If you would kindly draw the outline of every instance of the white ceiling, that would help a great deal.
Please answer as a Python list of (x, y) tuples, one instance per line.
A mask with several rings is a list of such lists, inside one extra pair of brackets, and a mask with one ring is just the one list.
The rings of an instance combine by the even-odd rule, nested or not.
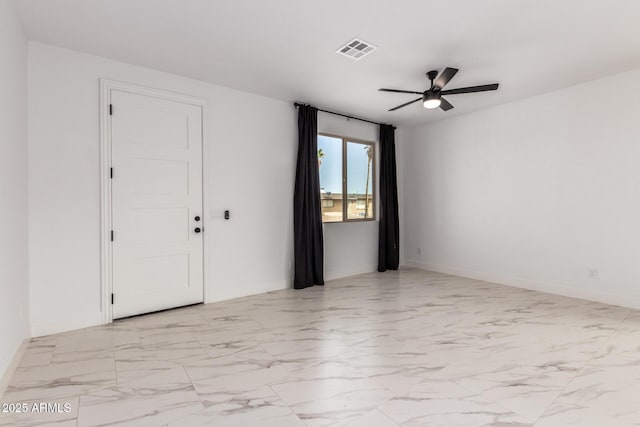
[[(30, 39), (186, 76), (242, 90), (290, 101), (296, 100), (380, 121), (408, 125), (418, 124), (488, 107), (640, 67), (640, 0), (316, 0), (17, 0), (16, 5)], [(426, 71), (446, 66), (461, 69), (447, 88), (498, 82), (501, 89), (492, 93), (453, 95), (448, 98), (456, 108), (448, 112), (426, 110), (418, 103), (395, 112), (386, 112), (390, 108), (409, 100), (414, 96), (377, 92), (379, 86), (420, 91), (427, 88)], [(336, 54), (335, 50), (355, 36), (378, 46), (377, 51), (358, 62)]]

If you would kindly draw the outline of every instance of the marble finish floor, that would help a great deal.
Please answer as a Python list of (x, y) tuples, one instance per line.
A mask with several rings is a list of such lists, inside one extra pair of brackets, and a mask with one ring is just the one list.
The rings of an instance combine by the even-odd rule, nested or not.
[(67, 404), (68, 411), (0, 414), (1, 426), (88, 426), (107, 425), (152, 426), (374, 427), (453, 426), (640, 426), (640, 311), (412, 269), (395, 272), (374, 273), (329, 282), (324, 286), (299, 291), (287, 290), (138, 317), (104, 326), (33, 339), (0, 402)]

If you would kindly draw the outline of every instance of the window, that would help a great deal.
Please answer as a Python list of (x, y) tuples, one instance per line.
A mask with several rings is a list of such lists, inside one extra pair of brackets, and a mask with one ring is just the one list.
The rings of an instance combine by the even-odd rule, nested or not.
[(361, 141), (349, 138), (324, 134), (319, 134), (318, 139), (318, 164), (319, 164), (323, 222), (337, 222), (371, 220), (375, 219), (375, 190), (374, 186), (375, 164), (375, 146), (373, 142)]

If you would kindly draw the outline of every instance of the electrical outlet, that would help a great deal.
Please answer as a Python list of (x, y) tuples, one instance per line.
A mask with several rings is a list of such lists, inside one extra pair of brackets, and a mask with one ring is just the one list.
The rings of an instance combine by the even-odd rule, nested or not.
[(589, 268), (587, 271), (587, 276), (588, 278), (593, 280), (598, 279), (598, 270), (594, 268)]
[(417, 253), (418, 255), (422, 255), (422, 248), (418, 247), (417, 249)]

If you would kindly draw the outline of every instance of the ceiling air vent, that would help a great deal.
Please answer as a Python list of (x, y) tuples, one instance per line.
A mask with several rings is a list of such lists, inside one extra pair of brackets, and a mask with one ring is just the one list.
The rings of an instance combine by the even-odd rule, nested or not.
[(356, 60), (360, 60), (365, 56), (374, 51), (377, 47), (360, 39), (355, 38), (337, 50), (336, 53), (343, 55)]

